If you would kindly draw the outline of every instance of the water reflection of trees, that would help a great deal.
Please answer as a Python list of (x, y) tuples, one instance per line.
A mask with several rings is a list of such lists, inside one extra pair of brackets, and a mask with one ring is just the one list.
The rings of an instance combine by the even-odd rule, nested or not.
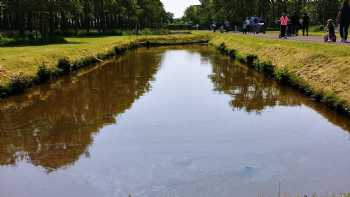
[(210, 77), (214, 84), (215, 90), (232, 96), (230, 103), (233, 109), (240, 110), (244, 110), (248, 112), (254, 112), (259, 114), (270, 107), (281, 106), (298, 106), (305, 105), (315, 110), (323, 116), (330, 122), (350, 132), (350, 122), (348, 117), (342, 116), (331, 110), (322, 104), (316, 102), (304, 96), (293, 89), (281, 86), (245, 65), (242, 65), (238, 63), (232, 64), (234, 63), (230, 60), (214, 54), (210, 59), (213, 65), (213, 72)]
[(217, 57), (213, 57), (213, 73), (210, 77), (214, 84), (215, 90), (232, 96), (233, 100), (229, 103), (234, 109), (241, 110), (243, 109), (248, 112), (254, 112), (261, 113), (264, 109), (278, 105), (301, 105), (300, 97), (295, 94), (288, 89), (279, 87), (276, 83), (256, 72), (244, 65), (238, 64), (232, 65), (232, 61), (221, 59)]
[(19, 160), (26, 159), (35, 165), (39, 165), (44, 167), (49, 170), (54, 170), (73, 163), (82, 155), (88, 155), (87, 150), (88, 146), (92, 143), (94, 133), (98, 132), (103, 126), (115, 123), (117, 115), (122, 113), (129, 109), (136, 100), (145, 93), (150, 90), (154, 74), (158, 71), (159, 60), (145, 51), (138, 53), (137, 58), (133, 52), (118, 62), (110, 63), (93, 72), (89, 72), (72, 80), (67, 78), (56, 82), (48, 86), (38, 88), (25, 95), (15, 97), (1, 102), (0, 107), (0, 165), (13, 165)]

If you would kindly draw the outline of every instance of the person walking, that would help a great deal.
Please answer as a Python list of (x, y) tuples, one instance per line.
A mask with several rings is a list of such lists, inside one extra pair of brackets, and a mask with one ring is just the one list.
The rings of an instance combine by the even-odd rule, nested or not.
[(309, 32), (310, 18), (307, 13), (305, 13), (302, 19), (302, 22), (303, 36), (307, 35), (305, 36), (309, 36)]
[(247, 34), (248, 32), (249, 27), (250, 25), (250, 21), (248, 17), (247, 17), (243, 23), (243, 34)]
[(212, 26), (211, 26), (214, 33), (216, 32), (217, 28), (217, 27), (216, 23), (212, 23)]
[(341, 8), (339, 11), (337, 19), (338, 25), (339, 23), (339, 28), (341, 40), (342, 43), (346, 43), (348, 38), (348, 31), (350, 23), (350, 5), (349, 0), (344, 0)]
[(287, 31), (286, 33), (287, 30), (289, 19), (287, 15), (285, 14), (287, 13), (282, 13), (282, 15), (280, 19), (280, 38), (288, 39), (287, 38), (287, 33), (286, 35)]
[(299, 21), (300, 17), (298, 13), (296, 11), (291, 18), (292, 32), (293, 35), (298, 36), (299, 31), (300, 27), (300, 25)]

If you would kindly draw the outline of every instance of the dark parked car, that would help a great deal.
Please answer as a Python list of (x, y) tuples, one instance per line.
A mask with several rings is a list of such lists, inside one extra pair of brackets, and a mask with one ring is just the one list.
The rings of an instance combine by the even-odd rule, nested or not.
[(255, 17), (255, 16), (253, 17), (249, 17), (248, 31), (252, 33), (265, 33), (266, 31), (266, 27), (265, 23), (263, 19), (259, 17)]

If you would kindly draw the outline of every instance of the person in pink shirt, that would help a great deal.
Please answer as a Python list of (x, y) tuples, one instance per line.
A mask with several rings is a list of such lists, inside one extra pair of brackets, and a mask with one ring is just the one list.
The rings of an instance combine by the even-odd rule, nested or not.
[(282, 13), (282, 15), (280, 19), (280, 36), (281, 38), (285, 38), (286, 40), (287, 36), (286, 33), (288, 25), (289, 20), (288, 16), (284, 13)]

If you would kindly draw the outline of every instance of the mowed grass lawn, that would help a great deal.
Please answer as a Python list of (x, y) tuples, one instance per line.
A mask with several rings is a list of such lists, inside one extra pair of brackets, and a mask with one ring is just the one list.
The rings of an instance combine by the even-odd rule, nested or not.
[(239, 34), (217, 34), (211, 39), (211, 43), (215, 46), (218, 46), (224, 42), (228, 49), (232, 49), (236, 50), (238, 54), (243, 56), (252, 55), (257, 55), (260, 61), (266, 62), (270, 62), (278, 68), (276, 69), (286, 69), (291, 73), (299, 78), (315, 90), (321, 92), (334, 94), (349, 105), (350, 103), (350, 45), (339, 45), (324, 43), (287, 40), (281, 40), (277, 39), (251, 36), (247, 36)]
[(137, 42), (146, 40), (164, 42), (178, 42), (189, 41), (199, 39), (204, 39), (203, 35), (199, 34), (194, 35), (188, 34), (190, 35), (172, 35), (150, 36), (116, 36), (96, 37), (74, 38), (66, 38), (67, 43), (63, 44), (55, 44), (36, 46), (3, 47), (0, 47), (0, 86), (5, 86), (10, 81), (9, 78), (20, 74), (29, 77), (35, 77), (39, 66), (45, 64), (47, 68), (52, 69), (56, 68), (58, 59), (67, 58), (73, 62), (82, 58), (91, 56), (95, 56), (100, 53), (105, 53), (115, 47), (126, 45)]

